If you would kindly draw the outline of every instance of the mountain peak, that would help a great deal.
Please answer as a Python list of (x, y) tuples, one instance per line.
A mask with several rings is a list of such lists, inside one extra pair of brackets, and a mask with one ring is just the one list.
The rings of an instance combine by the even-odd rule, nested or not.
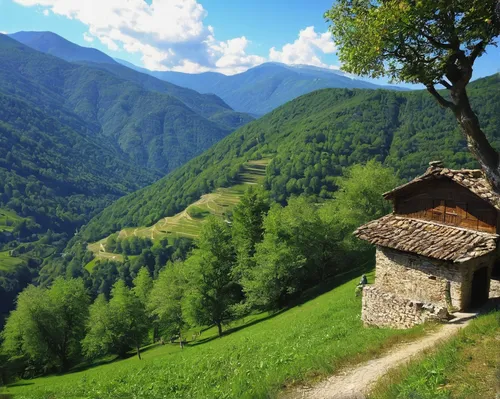
[(90, 62), (116, 64), (115, 60), (104, 53), (96, 49), (80, 46), (67, 40), (53, 32), (47, 31), (21, 31), (8, 35), (13, 39), (38, 51), (52, 55), (70, 62)]

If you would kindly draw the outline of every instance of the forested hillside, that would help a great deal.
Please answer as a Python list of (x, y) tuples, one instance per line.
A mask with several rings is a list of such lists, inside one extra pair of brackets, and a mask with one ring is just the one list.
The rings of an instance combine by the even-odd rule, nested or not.
[[(293, 195), (308, 194), (326, 198), (333, 197), (336, 187), (336, 179), (345, 167), (374, 159), (394, 168), (402, 178), (409, 178), (424, 171), (431, 160), (442, 159), (448, 167), (473, 167), (477, 166), (467, 150), (466, 144), (451, 113), (441, 109), (427, 92), (368, 91), (341, 89), (326, 89), (303, 96), (281, 107), (264, 117), (241, 128), (201, 155), (156, 183), (119, 200), (91, 221), (82, 232), (82, 239), (94, 241), (125, 226), (138, 226), (152, 224), (164, 216), (172, 215), (215, 187), (228, 186), (237, 175), (244, 162), (262, 157), (273, 158), (267, 169), (265, 185), (275, 200), (282, 202)], [(469, 92), (485, 131), (495, 147), (500, 148), (500, 77), (494, 76), (471, 83)]]
[(83, 63), (89, 66), (110, 72), (122, 79), (137, 83), (147, 90), (168, 94), (175, 97), (200, 115), (217, 123), (225, 115), (225, 119), (220, 125), (230, 130), (234, 130), (253, 119), (247, 114), (233, 111), (222, 99), (212, 94), (201, 94), (196, 91), (173, 84), (127, 67), (120, 64), (104, 53), (92, 48), (81, 47), (52, 32), (18, 32), (9, 36), (38, 51), (53, 55), (66, 61)]
[[(137, 165), (167, 173), (203, 151), (230, 133), (232, 127), (210, 121), (174, 96), (157, 91), (147, 90), (140, 84), (120, 78), (114, 74), (97, 68), (66, 62), (58, 58), (35, 51), (4, 35), (0, 35), (0, 86), (5, 93), (18, 96), (30, 103), (50, 112), (67, 112), (75, 114), (86, 124), (88, 133), (106, 142), (124, 155), (124, 159), (130, 160)], [(201, 109), (207, 109), (208, 114), (215, 117), (219, 113), (232, 112), (230, 108), (215, 96), (202, 96), (196, 93), (198, 97), (191, 100)]]
[[(0, 326), (4, 313), (9, 311), (18, 292), (36, 277), (43, 262), (50, 256), (61, 257), (65, 246), (76, 230), (116, 199), (152, 183), (169, 171), (181, 165), (227, 135), (233, 128), (249, 120), (248, 116), (233, 112), (220, 98), (181, 88), (131, 70), (130, 81), (126, 73), (121, 77), (101, 69), (66, 62), (59, 58), (36, 51), (0, 33), (0, 303)], [(174, 91), (197, 106), (192, 108), (172, 95)], [(149, 85), (137, 80), (137, 75), (144, 76)], [(54, 48), (49, 42), (45, 49), (49, 51)], [(75, 50), (70, 42), (65, 50)], [(115, 64), (119, 70), (128, 68)]]

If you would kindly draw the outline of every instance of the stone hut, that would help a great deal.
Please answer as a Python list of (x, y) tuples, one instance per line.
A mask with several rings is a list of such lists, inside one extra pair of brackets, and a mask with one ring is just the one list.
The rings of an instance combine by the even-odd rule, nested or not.
[(481, 170), (452, 170), (442, 167), (441, 162), (431, 162), (430, 167), (423, 175), (385, 194), (385, 198), (393, 202), (393, 213), (361, 226), (354, 234), (359, 238), (376, 245), (376, 284), (365, 286), (363, 292), (362, 319), (366, 324), (399, 328), (407, 328), (430, 319), (443, 319), (449, 316), (448, 312), (471, 309), (485, 303), (490, 295), (499, 295), (500, 288), (497, 257), (497, 245), (500, 229), (500, 196), (494, 192)]

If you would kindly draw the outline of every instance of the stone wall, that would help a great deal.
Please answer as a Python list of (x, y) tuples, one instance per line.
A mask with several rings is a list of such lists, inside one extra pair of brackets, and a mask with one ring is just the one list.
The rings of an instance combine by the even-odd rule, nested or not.
[(455, 264), (431, 259), (408, 253), (397, 251), (382, 247), (378, 247), (376, 253), (376, 284), (385, 291), (396, 293), (401, 297), (422, 302), (433, 303), (442, 306), (446, 306), (446, 285), (449, 280), (452, 306), (460, 307), (461, 301), (461, 289), (462, 275), (459, 266)]
[(489, 298), (499, 298), (500, 296), (500, 281), (495, 279), (493, 279), (490, 281), (490, 285)]
[(385, 292), (396, 293), (399, 297), (414, 301), (433, 304), (437, 306), (447, 307), (446, 292), (448, 282), (450, 283), (451, 305), (457, 309), (465, 309), (469, 305), (471, 297), (471, 284), (474, 271), (484, 267), (493, 267), (494, 255), (469, 260), (460, 264), (436, 260), (413, 254), (394, 250), (383, 247), (377, 247), (376, 256), (376, 285)]
[(362, 307), (362, 320), (367, 325), (375, 325), (381, 327), (400, 328), (410, 328), (429, 320), (442, 320), (447, 319), (448, 315), (446, 307), (436, 305), (407, 299), (401, 297), (391, 292), (388, 292), (381, 288), (375, 285), (364, 286), (363, 292)]

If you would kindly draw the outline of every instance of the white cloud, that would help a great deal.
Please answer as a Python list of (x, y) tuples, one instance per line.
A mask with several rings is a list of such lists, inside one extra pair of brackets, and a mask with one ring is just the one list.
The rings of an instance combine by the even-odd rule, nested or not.
[(203, 23), (208, 12), (195, 0), (154, 0), (149, 4), (142, 0), (13, 0), (24, 6), (40, 6), (44, 8), (44, 13), (50, 12), (80, 21), (89, 27), (84, 39), (89, 42), (91, 38), (96, 38), (109, 49), (113, 51), (123, 50), (134, 53), (139, 53), (146, 68), (162, 70), (181, 70), (195, 72), (206, 70), (218, 70), (228, 73), (234, 73), (263, 62), (264, 58), (245, 54), (249, 41), (244, 37), (223, 41), (217, 41), (214, 36), (214, 28)]
[(95, 40), (94, 39), (92, 36), (90, 36), (86, 31), (83, 35), (84, 40), (87, 42), (91, 43)]
[(0, 31), (0, 35), (1, 34), (7, 35), (8, 33), (5, 31)]
[(325, 68), (336, 69), (340, 68), (335, 65), (328, 65), (321, 60), (321, 56), (325, 54), (333, 54), (336, 50), (336, 46), (329, 32), (322, 33), (316, 33), (314, 26), (309, 26), (299, 32), (298, 38), (293, 43), (289, 43), (283, 46), (281, 50), (278, 50), (274, 47), (270, 49), (269, 58), (271, 61), (280, 62), (287, 64), (300, 64), (311, 65)]
[[(152, 0), (149, 5), (145, 0), (13, 0), (22, 6), (41, 6), (45, 15), (52, 13), (83, 22), (89, 29), (84, 35), (84, 40), (90, 43), (97, 39), (111, 51), (123, 51), (139, 54), (145, 67), (154, 70), (171, 70), (195, 73), (207, 71), (216, 71), (228, 74), (238, 73), (267, 61), (265, 57), (248, 54), (249, 40), (244, 36), (222, 41), (216, 39), (214, 28), (203, 23), (208, 13), (197, 0)], [(322, 62), (321, 56), (335, 52), (335, 46), (329, 33), (317, 34), (312, 26), (299, 32), (299, 37), (294, 43), (286, 44), (280, 51), (273, 47), (269, 53), (269, 60), (283, 62), (289, 64), (307, 64), (325, 67), (332, 67)]]
[(49, 16), (50, 15), (50, 11), (48, 9), (44, 9), (46, 10), (43, 10), (43, 15), (45, 16)]

